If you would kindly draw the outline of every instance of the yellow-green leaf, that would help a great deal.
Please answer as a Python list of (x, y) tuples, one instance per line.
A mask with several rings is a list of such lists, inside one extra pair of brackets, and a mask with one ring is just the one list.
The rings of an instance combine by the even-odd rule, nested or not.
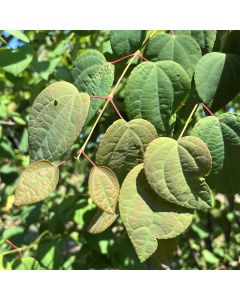
[(86, 120), (90, 103), (90, 99), (88, 95), (84, 93), (79, 93), (75, 86), (67, 82), (62, 81), (60, 82), (56, 82), (50, 85), (41, 92), (34, 101), (30, 114), (29, 121), (29, 146), (30, 158), (32, 162), (43, 159), (51, 161), (60, 159), (63, 154), (68, 151), (79, 135)]
[(95, 204), (104, 211), (110, 214), (114, 214), (116, 207), (119, 195), (120, 188), (118, 180), (116, 176), (113, 171), (106, 167), (100, 166), (95, 166), (91, 171), (89, 177), (89, 183), (88, 181), (89, 191), (90, 195)]
[(48, 161), (43, 160), (37, 161), (28, 166), (27, 169), (24, 170), (19, 179), (18, 186), (17, 184), (15, 195), (14, 204), (18, 206), (31, 204), (42, 200), (51, 194), (55, 190), (57, 183), (59, 179), (59, 172), (58, 168)]
[(122, 182), (130, 170), (135, 166), (143, 162), (143, 156), (147, 146), (152, 140), (158, 137), (156, 130), (153, 125), (149, 122), (143, 119), (137, 119), (127, 122), (121, 119), (114, 122), (107, 130), (100, 144), (97, 152), (96, 159), (98, 165), (103, 165), (109, 167), (116, 175), (120, 183)]
[(118, 215), (119, 214), (109, 214), (105, 212), (100, 209), (98, 209), (98, 210), (94, 216), (88, 228), (89, 233), (94, 234), (100, 233), (104, 231), (113, 224), (113, 222), (117, 219)]

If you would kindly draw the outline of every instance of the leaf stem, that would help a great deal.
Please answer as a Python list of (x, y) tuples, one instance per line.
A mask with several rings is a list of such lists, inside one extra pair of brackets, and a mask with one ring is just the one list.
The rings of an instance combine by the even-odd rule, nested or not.
[(117, 107), (116, 106), (112, 98), (111, 98), (107, 96), (90, 96), (90, 98), (96, 99), (100, 98), (101, 99), (105, 99), (110, 100), (111, 103), (116, 112), (121, 119), (124, 119), (121, 114)]
[(76, 160), (77, 158), (78, 162), (81, 155), (82, 153), (88, 161), (93, 167), (97, 167), (95, 164), (85, 152), (83, 149), (80, 149), (77, 154)]
[[(109, 63), (114, 64), (120, 62), (121, 62), (121, 61), (134, 56), (136, 54), (132, 53), (134, 54), (130, 54), (126, 56), (120, 58), (114, 61), (109, 62)], [(143, 60), (146, 61), (148, 61), (148, 59), (147, 59), (139, 53), (138, 53), (137, 57), (138, 57)]]
[(206, 111), (211, 115), (215, 117), (216, 117), (214, 114), (208, 107), (204, 102), (200, 102), (200, 103), (203, 107), (203, 109), (204, 107)]
[(14, 243), (9, 240), (6, 240), (6, 243), (11, 247), (14, 249), (16, 249), (19, 253), (19, 258), (22, 259), (23, 255), (23, 254), (20, 248), (17, 247)]
[(193, 108), (188, 118), (182, 131), (178, 139), (179, 140), (181, 139), (183, 135), (191, 120), (197, 109), (199, 105), (199, 103), (196, 103)]

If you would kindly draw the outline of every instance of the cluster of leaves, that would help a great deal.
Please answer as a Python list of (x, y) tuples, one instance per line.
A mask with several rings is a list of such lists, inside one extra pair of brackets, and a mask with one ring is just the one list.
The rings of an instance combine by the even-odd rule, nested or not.
[[(29, 115), (28, 130), (24, 129), (23, 144), (29, 139), (29, 166), (27, 160), (28, 146), (25, 146), (22, 166), (26, 168), (10, 190), (10, 195), (4, 208), (5, 212), (11, 211), (13, 203), (25, 212), (25, 222), (30, 226), (38, 217), (42, 221), (32, 230), (40, 233), (38, 239), (22, 249), (31, 254), (35, 248), (34, 257), (23, 257), (20, 248), (3, 253), (0, 263), (3, 268), (87, 268), (91, 267), (138, 268), (156, 268), (170, 264), (177, 251), (179, 258), (171, 263), (173, 268), (200, 268), (217, 267), (222, 257), (226, 266), (235, 268), (238, 264), (239, 222), (235, 227), (231, 225), (237, 218), (234, 195), (240, 192), (237, 180), (237, 170), (240, 163), (240, 115), (227, 111), (228, 107), (236, 109), (240, 90), (240, 57), (235, 43), (240, 37), (239, 32), (195, 31), (134, 31), (89, 32), (51, 32), (47, 37), (56, 35), (61, 40), (50, 51), (43, 48), (37, 58), (33, 48), (35, 36), (47, 36), (42, 32), (8, 32), (27, 44), (13, 50), (4, 48), (0, 61), (5, 81), (4, 88), (12, 93), (14, 89), (11, 84), (18, 75), (27, 86), (29, 78), (22, 78), (29, 65), (34, 67), (32, 83), (37, 89), (29, 89), (27, 98), (34, 100)], [(209, 232), (213, 211), (220, 216), (223, 210), (228, 217), (224, 229), (218, 227), (216, 232)], [(96, 266), (88, 260), (96, 251), (96, 245), (105, 258)], [(222, 193), (228, 197), (228, 205), (221, 209), (213, 194)], [(224, 234), (227, 252), (219, 246), (213, 248), (214, 234), (218, 237)], [(77, 154), (77, 161), (84, 156), (94, 167), (88, 172), (83, 159), (79, 165), (72, 161)], [(117, 117), (108, 103), (114, 103), (117, 98), (119, 120), (114, 121)], [(10, 263), (7, 257), (20, 253), (20, 258)], [(233, 249), (229, 247), (233, 232), (236, 232)], [(190, 237), (194, 233), (198, 235), (200, 245)], [(25, 207), (23, 206), (38, 202), (46, 197), (50, 200)], [(100, 143), (96, 131), (97, 127), (103, 135)], [(201, 259), (189, 250), (201, 252)], [(89, 158), (96, 153), (96, 164)], [(188, 258), (191, 263), (186, 265), (182, 260)], [(3, 242), (12, 236), (4, 234)], [(103, 232), (114, 223), (111, 231)], [(95, 145), (89, 142), (90, 138), (94, 140), (95, 133)], [(129, 241), (128, 236), (135, 249), (135, 254)], [(72, 243), (78, 248), (76, 255)], [(53, 253), (61, 253), (53, 259)], [(96, 49), (87, 49), (93, 44)], [(191, 230), (180, 236), (191, 226)], [(123, 55), (130, 60), (122, 60)], [(95, 116), (102, 107), (100, 115)], [(206, 230), (201, 229), (203, 222)], [(61, 189), (55, 189), (62, 183)]]

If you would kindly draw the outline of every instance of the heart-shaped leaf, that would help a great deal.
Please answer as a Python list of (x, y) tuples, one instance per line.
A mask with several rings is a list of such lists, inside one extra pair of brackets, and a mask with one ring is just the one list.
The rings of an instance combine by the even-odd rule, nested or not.
[[(110, 93), (114, 78), (114, 66), (106, 61), (105, 57), (98, 51), (94, 50), (88, 50), (81, 54), (80, 54), (74, 62), (72, 71), (75, 81), (74, 83), (80, 92), (85, 92), (90, 95), (101, 96), (106, 96)], [(86, 124), (93, 118), (105, 100), (101, 99), (92, 99), (91, 102), (87, 120)]]
[(182, 66), (191, 79), (194, 72), (197, 63), (201, 57), (201, 51), (200, 47), (196, 41), (190, 36), (184, 35), (175, 35), (164, 33), (165, 34), (160, 34), (156, 36), (150, 40), (145, 52), (145, 57), (152, 61), (160, 61), (169, 60), (174, 61)]
[(123, 182), (120, 193), (119, 202), (120, 215), (139, 258), (141, 262), (145, 261), (148, 258), (155, 252), (158, 246), (157, 239), (167, 239), (172, 238), (184, 232), (191, 223), (192, 221), (193, 211), (173, 204), (166, 201), (159, 197), (150, 187), (146, 179), (142, 163), (131, 170)]
[(107, 130), (99, 146), (98, 151), (96, 156), (96, 160), (98, 165), (104, 165), (110, 168), (115, 173), (118, 178), (121, 184), (125, 177), (132, 168), (142, 162), (143, 162), (143, 156), (147, 146), (153, 139), (157, 138), (157, 133), (153, 125), (147, 121), (143, 119), (137, 119), (127, 122), (121, 119), (114, 122)]
[(207, 178), (207, 181), (211, 188), (225, 194), (234, 194), (240, 192), (239, 176), (240, 158), (240, 115), (232, 113), (225, 113), (217, 117), (210, 116), (199, 120), (196, 124), (191, 132), (191, 134), (202, 139), (209, 148), (212, 158), (212, 170), (210, 174)]
[(130, 119), (142, 118), (147, 120), (154, 125), (160, 135), (167, 135), (171, 133), (173, 123), (171, 118), (185, 102), (190, 92), (190, 80), (187, 74), (179, 64), (169, 61), (162, 61), (160, 62), (146, 62), (142, 63), (133, 70), (127, 82), (125, 93), (125, 102), (127, 113)]
[(110, 214), (114, 214), (116, 207), (119, 195), (120, 188), (118, 180), (116, 176), (113, 171), (106, 167), (101, 166), (97, 166), (92, 168), (91, 172), (90, 172), (88, 184), (90, 196), (95, 204), (104, 211)]
[(92, 221), (88, 228), (89, 233), (94, 234), (100, 233), (104, 231), (114, 223), (118, 216), (118, 214), (109, 214), (105, 212), (100, 209), (98, 209), (98, 210), (94, 216)]
[(68, 151), (79, 135), (87, 117), (90, 102), (88, 94), (79, 93), (75, 86), (67, 82), (62, 81), (51, 84), (38, 95), (34, 102), (30, 113), (29, 122), (29, 149), (31, 162), (43, 159), (52, 161), (60, 159), (63, 154)]
[(29, 165), (23, 172), (20, 177), (16, 188), (15, 195), (14, 204), (18, 206), (31, 204), (42, 200), (51, 194), (55, 189), (59, 179), (59, 172), (58, 168), (48, 161), (41, 160), (43, 161), (37, 161)]
[(195, 77), (195, 83), (198, 94), (201, 99), (202, 100), (211, 107), (213, 111), (217, 111), (224, 106), (237, 95), (240, 91), (240, 56), (233, 54), (227, 54), (221, 53), (213, 52), (203, 56), (197, 64), (194, 79)]
[(165, 200), (184, 207), (195, 209), (208, 209), (211, 205), (211, 195), (210, 190), (204, 179), (210, 172), (212, 162), (210, 153), (204, 142), (199, 138), (191, 136), (181, 138), (179, 141), (173, 139), (164, 137), (156, 139), (149, 144), (144, 155), (144, 168), (148, 182), (156, 193)]
[(0, 52), (0, 67), (6, 71), (14, 75), (15, 76), (17, 76), (24, 71), (31, 62), (33, 58), (33, 50), (31, 46), (30, 45), (26, 45), (15, 49), (2, 49)]
[(110, 34), (110, 41), (113, 52), (115, 54), (120, 57), (130, 54), (131, 54), (138, 50), (142, 44), (145, 37), (146, 31), (142, 30), (112, 30)]
[(178, 35), (188, 35), (192, 37), (199, 45), (201, 49), (203, 55), (212, 51), (216, 37), (217, 31), (215, 30), (177, 30), (176, 33)]

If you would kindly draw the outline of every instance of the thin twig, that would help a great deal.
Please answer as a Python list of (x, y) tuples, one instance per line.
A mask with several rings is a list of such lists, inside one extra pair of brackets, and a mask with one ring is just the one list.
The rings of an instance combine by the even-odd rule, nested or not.
[(12, 242), (10, 240), (6, 240), (6, 243), (12, 248), (18, 250), (20, 259), (24, 258), (23, 257), (23, 254), (21, 250), (21, 248), (19, 248)]
[(181, 139), (185, 131), (191, 120), (199, 105), (199, 103), (196, 103), (191, 112), (191, 113), (188, 118), (182, 131), (178, 139), (179, 140)]
[(90, 96), (90, 98), (97, 99), (99, 98), (102, 99), (110, 100), (111, 103), (116, 112), (121, 119), (124, 119), (121, 114), (117, 107), (116, 106), (113, 99), (107, 96)]

